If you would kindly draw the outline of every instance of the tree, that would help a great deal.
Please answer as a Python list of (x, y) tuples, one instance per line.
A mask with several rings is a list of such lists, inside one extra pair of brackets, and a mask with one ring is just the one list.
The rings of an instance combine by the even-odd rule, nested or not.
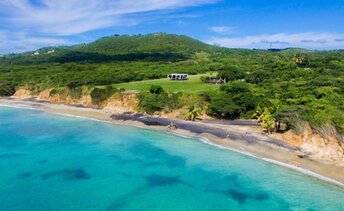
[(141, 92), (138, 97), (139, 101), (139, 105), (142, 110), (150, 114), (154, 113), (154, 112), (163, 110), (165, 107), (168, 100), (168, 95), (162, 87), (158, 85), (152, 85), (150, 88), (149, 92)]
[(160, 99), (158, 94), (146, 93), (141, 93), (139, 99), (139, 105), (141, 109), (142, 109), (149, 114), (153, 114), (155, 111), (159, 111), (163, 109), (163, 105), (164, 103), (161, 98)]
[[(92, 100), (92, 103), (97, 104), (102, 102), (106, 100), (110, 97), (116, 92), (118, 91), (118, 89), (111, 86), (107, 86), (106, 88), (95, 88), (91, 91), (90, 95)], [(81, 89), (80, 90), (81, 92)]]
[(16, 92), (15, 85), (13, 83), (7, 82), (3, 82), (5, 83), (0, 83), (0, 96), (11, 96)]
[(219, 93), (211, 98), (211, 100), (209, 103), (207, 111), (208, 114), (214, 116), (221, 118), (230, 119), (235, 119), (240, 117), (240, 113), (241, 109), (238, 105), (236, 105), (232, 99), (228, 94), (224, 93)]
[(275, 129), (275, 120), (271, 114), (271, 113), (268, 108), (264, 108), (264, 112), (262, 113), (258, 119), (261, 123), (262, 128), (269, 134)]
[(308, 58), (307, 58), (303, 55), (302, 55), (299, 53), (295, 54), (295, 55), (292, 60), (293, 60), (294, 63), (300, 67), (305, 67), (309, 65), (309, 63)]
[(245, 82), (241, 82), (237, 81), (239, 82), (234, 82), (230, 84), (221, 86), (220, 90), (225, 92), (228, 93), (236, 105), (238, 105), (241, 109), (241, 113), (245, 113), (254, 109), (255, 109), (256, 105), (256, 99), (250, 90), (248, 84)]
[(244, 71), (235, 66), (226, 66), (222, 68), (224, 69), (220, 71), (219, 72), (218, 77), (221, 78), (226, 79), (226, 81), (232, 81), (242, 79), (244, 79), (246, 74), (245, 73)]
[(156, 94), (160, 94), (166, 91), (159, 85), (153, 85), (151, 86), (149, 91), (151, 92), (149, 93)]
[(191, 105), (188, 110), (185, 114), (184, 117), (186, 120), (195, 121), (201, 114), (201, 108), (194, 106), (196, 105)]
[(210, 57), (210, 54), (206, 52), (202, 51), (203, 52), (196, 52), (193, 56), (194, 58), (193, 59), (197, 61), (200, 64), (206, 64), (210, 62), (211, 61), (209, 57)]
[(271, 73), (267, 71), (263, 70), (259, 70), (255, 71), (247, 75), (245, 79), (246, 79), (245, 81), (249, 83), (255, 84), (259, 84), (263, 82), (265, 80), (269, 79), (271, 77)]
[(253, 119), (257, 119), (263, 114), (264, 110), (265, 109), (262, 109), (259, 105), (256, 110), (253, 114), (252, 117)]

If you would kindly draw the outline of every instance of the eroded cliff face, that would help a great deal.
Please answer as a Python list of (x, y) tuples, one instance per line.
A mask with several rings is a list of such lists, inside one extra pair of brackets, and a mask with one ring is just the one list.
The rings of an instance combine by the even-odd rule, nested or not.
[(22, 88), (20, 89), (18, 89), (13, 96), (13, 97), (20, 98), (28, 98), (33, 97), (30, 91), (26, 89)]
[(304, 131), (302, 135), (303, 141), (300, 147), (303, 152), (308, 153), (310, 158), (321, 161), (342, 166), (344, 166), (344, 144), (342, 138), (338, 137), (339, 136), (330, 130), (325, 134), (315, 133), (308, 125)]
[(83, 95), (77, 99), (71, 97), (64, 94), (58, 94), (50, 95), (51, 89), (47, 89), (35, 95), (31, 94), (29, 90), (23, 88), (17, 90), (13, 97), (20, 98), (29, 98), (34, 97), (38, 100), (42, 100), (47, 101), (53, 103), (61, 103), (69, 105), (82, 105), (94, 108), (101, 109), (107, 112), (113, 113), (134, 112), (137, 107), (138, 103), (136, 99), (136, 95), (133, 93), (117, 93), (107, 100), (99, 104), (93, 104), (91, 96), (89, 94)]
[(322, 134), (311, 129), (310, 125), (305, 125), (303, 129), (301, 134), (297, 134), (291, 130), (285, 133), (281, 134), (272, 134), (271, 137), (281, 140), (293, 146), (299, 147), (304, 154), (311, 159), (319, 161), (324, 163), (337, 165), (340, 166), (344, 166), (344, 144), (340, 137), (334, 132), (330, 130)]
[(84, 95), (80, 98), (78, 99), (74, 99), (69, 96), (58, 94), (50, 95), (50, 91), (53, 89), (46, 89), (38, 94), (36, 97), (37, 97), (37, 100), (42, 100), (47, 101), (53, 103), (57, 103), (72, 104), (70, 105), (76, 104), (83, 105), (91, 107), (93, 107), (91, 97), (88, 95)]
[(100, 105), (99, 106), (105, 111), (112, 113), (113, 113), (134, 112), (137, 108), (138, 104), (138, 102), (136, 98), (136, 94), (132, 93), (118, 93), (114, 95), (109, 99), (104, 102)]

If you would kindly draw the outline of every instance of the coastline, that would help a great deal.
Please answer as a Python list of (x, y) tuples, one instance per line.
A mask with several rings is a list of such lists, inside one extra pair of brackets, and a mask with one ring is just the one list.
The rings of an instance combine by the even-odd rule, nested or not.
[[(200, 132), (196, 133), (192, 131), (183, 129), (172, 130), (168, 130), (166, 125), (145, 124), (144, 122), (131, 119), (121, 120), (110, 117), (114, 114), (105, 111), (82, 106), (75, 105), (55, 104), (43, 101), (35, 101), (31, 99), (0, 98), (0, 106), (13, 107), (25, 109), (30, 109), (41, 110), (49, 113), (79, 118), (84, 118), (97, 121), (100, 121), (112, 124), (116, 124), (139, 127), (177, 135), (189, 138), (196, 138), (204, 143), (243, 154), (277, 165), (292, 169), (305, 174), (344, 188), (344, 168), (336, 166), (321, 163), (305, 158), (299, 158), (296, 153), (295, 149), (284, 146), (277, 143), (266, 141), (252, 141), (252, 137), (256, 138), (263, 135), (252, 133), (247, 133), (234, 126), (228, 126), (229, 131), (234, 135), (244, 133), (233, 140), (231, 137), (218, 136), (210, 133)], [(195, 123), (190, 122), (186, 123), (202, 130), (202, 126), (206, 126), (215, 131), (222, 129), (214, 125), (208, 125), (205, 123)], [(176, 121), (169, 119), (164, 119), (167, 121)]]

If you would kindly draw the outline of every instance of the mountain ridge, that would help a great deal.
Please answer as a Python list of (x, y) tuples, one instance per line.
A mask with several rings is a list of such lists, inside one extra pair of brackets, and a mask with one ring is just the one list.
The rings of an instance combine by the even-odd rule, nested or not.
[(190, 56), (190, 54), (201, 51), (210, 52), (217, 52), (226, 53), (239, 50), (246, 51), (257, 51), (274, 52), (289, 51), (312, 52), (317, 52), (342, 51), (340, 50), (311, 50), (300, 48), (296, 48), (292, 47), (280, 49), (279, 48), (273, 49), (260, 49), (238, 48), (223, 47), (209, 44), (197, 39), (184, 35), (161, 33), (153, 33), (149, 34), (125, 35), (114, 34), (116, 35), (102, 37), (92, 42), (79, 44), (68, 46), (65, 45), (61, 46), (56, 46), (44, 47), (34, 50), (21, 53), (16, 53), (2, 54), (2, 58), (14, 57), (32, 55), (41, 55), (53, 50), (58, 53), (71, 52), (94, 53), (109, 55), (117, 55), (141, 53), (163, 53), (172, 52)]

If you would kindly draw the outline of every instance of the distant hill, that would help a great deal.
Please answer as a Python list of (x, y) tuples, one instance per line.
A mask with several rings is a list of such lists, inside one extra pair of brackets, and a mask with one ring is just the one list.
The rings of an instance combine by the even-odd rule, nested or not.
[(210, 45), (186, 36), (161, 33), (154, 33), (156, 34), (140, 35), (117, 35), (101, 38), (95, 42), (67, 47), (49, 47), (40, 49), (36, 51), (12, 55), (6, 55), (5, 58), (10, 59), (16, 63), (26, 63), (33, 64), (37, 63), (54, 62), (64, 63), (67, 62), (81, 62), (85, 61), (90, 62), (126, 61), (140, 60), (155, 61), (179, 61), (189, 59), (195, 52), (206, 52), (211, 54), (228, 51), (226, 50), (228, 49)]
[(276, 49), (265, 50), (257, 49), (233, 49), (210, 45), (186, 36), (180, 35), (161, 33), (143, 35), (115, 35), (101, 38), (93, 42), (73, 46), (47, 47), (34, 51), (17, 54), (11, 54), (0, 56), (0, 63), (21, 64), (65, 63), (72, 62), (103, 63), (122, 61), (143, 61), (154, 62), (158, 61), (173, 62), (184, 61), (193, 57), (196, 53), (203, 52), (218, 58), (223, 56), (240, 57), (242, 61), (247, 60), (257, 56), (266, 57), (273, 55), (292, 57), (296, 54), (320, 54), (341, 54), (341, 51), (314, 51), (296, 48)]
[(186, 36), (169, 34), (159, 33), (154, 34), (144, 35), (129, 35), (117, 36), (105, 37), (98, 40), (94, 42), (87, 44), (79, 45), (72, 48), (73, 50), (82, 52), (95, 53), (99, 53), (108, 55), (129, 54), (145, 53), (149, 54), (154, 53), (173, 53), (185, 55), (189, 55), (195, 52), (200, 51), (207, 51), (205, 52), (213, 51), (220, 48), (213, 46), (209, 45), (202, 42)]

